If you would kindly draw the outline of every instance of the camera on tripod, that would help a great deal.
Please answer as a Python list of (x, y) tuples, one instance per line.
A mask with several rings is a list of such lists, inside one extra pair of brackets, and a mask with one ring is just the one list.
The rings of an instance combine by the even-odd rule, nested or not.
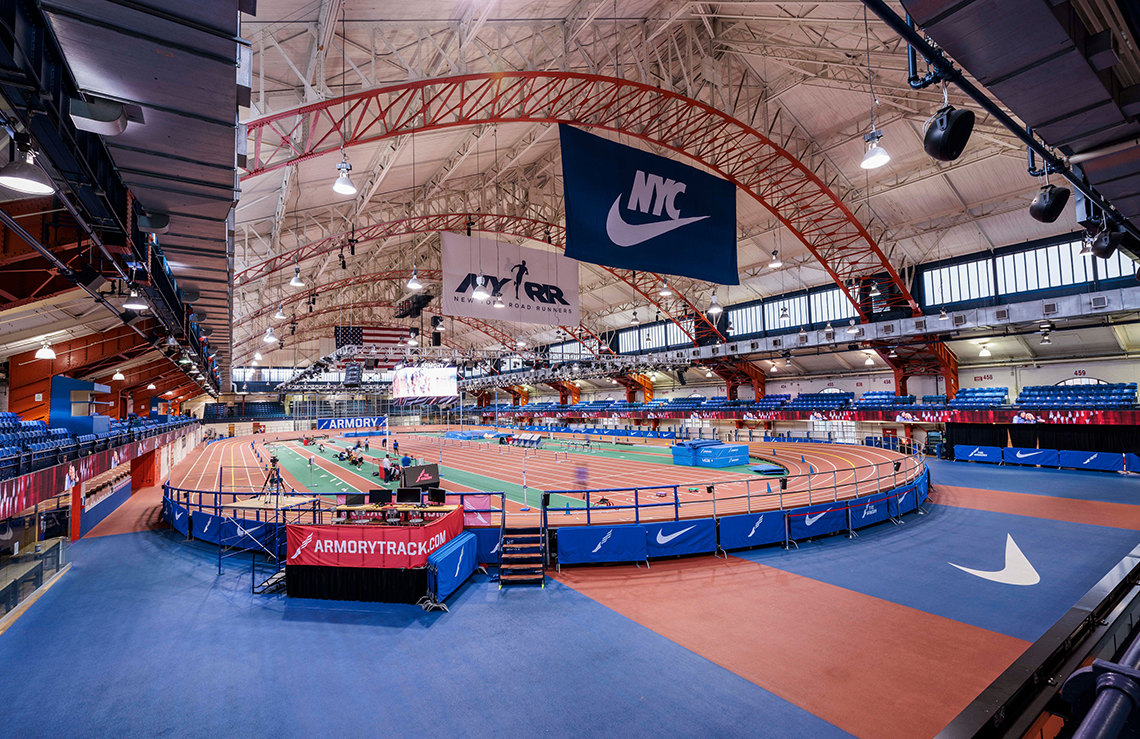
[(272, 467), (275, 468), (277, 467), (279, 463), (279, 459), (275, 456), (271, 456), (269, 460)]

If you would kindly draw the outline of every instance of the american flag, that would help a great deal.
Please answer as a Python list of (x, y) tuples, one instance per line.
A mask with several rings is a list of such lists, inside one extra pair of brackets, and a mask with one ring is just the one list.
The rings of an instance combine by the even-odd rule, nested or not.
[[(408, 336), (408, 329), (396, 327), (378, 327), (336, 326), (334, 332), (336, 349), (347, 345), (387, 347), (397, 347), (401, 338)], [(394, 368), (395, 360), (378, 360), (377, 369), (385, 370)]]

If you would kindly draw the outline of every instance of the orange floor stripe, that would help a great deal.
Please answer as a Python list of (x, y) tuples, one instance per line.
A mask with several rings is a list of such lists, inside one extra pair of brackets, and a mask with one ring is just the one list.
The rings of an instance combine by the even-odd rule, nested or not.
[(1053, 520), (1133, 530), (1140, 530), (1140, 506), (1110, 502), (1094, 501), (1010, 492), (937, 485), (932, 491), (930, 500), (939, 504)]

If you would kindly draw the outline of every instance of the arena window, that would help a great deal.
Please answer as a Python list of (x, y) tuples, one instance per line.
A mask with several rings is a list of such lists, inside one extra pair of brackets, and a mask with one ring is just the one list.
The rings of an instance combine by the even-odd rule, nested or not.
[(818, 324), (828, 322), (845, 320), (856, 317), (855, 308), (844, 294), (838, 288), (814, 292), (810, 296), (810, 319), (812, 323)]
[(938, 305), (986, 298), (995, 296), (990, 258), (928, 270), (923, 273), (923, 288), (927, 305)]

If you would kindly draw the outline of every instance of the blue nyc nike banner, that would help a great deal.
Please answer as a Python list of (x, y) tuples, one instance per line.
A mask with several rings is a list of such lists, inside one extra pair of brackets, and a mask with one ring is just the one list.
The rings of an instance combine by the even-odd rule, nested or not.
[(1009, 447), (1003, 449), (1003, 459), (1006, 464), (1035, 465), (1054, 467), (1059, 466), (1059, 458), (1058, 451), (1050, 449), (1022, 448)]
[(954, 445), (954, 459), (961, 461), (966, 461), (1000, 463), (1003, 459), (1002, 448), (986, 446), (958, 445)]
[(690, 166), (593, 135), (563, 124), (560, 128), (566, 214), (566, 256), (586, 262), (627, 269), (685, 276), (726, 285), (739, 285), (736, 250), (736, 186)]
[(884, 521), (888, 518), (890, 503), (894, 498), (890, 493), (877, 493), (867, 496), (854, 499), (847, 503), (850, 510), (852, 528), (859, 528)]
[(842, 502), (832, 502), (806, 507), (798, 508), (788, 512), (790, 538), (794, 540), (820, 536), (847, 529), (846, 505)]
[(640, 525), (623, 525), (607, 526), (595, 525), (580, 527), (561, 527), (558, 531), (557, 542), (559, 563), (566, 564), (601, 562), (625, 562), (647, 560), (646, 539), (646, 528)]
[(723, 549), (735, 549), (784, 542), (786, 538), (784, 511), (769, 511), (764, 513), (743, 514), (723, 517), (719, 519), (720, 531), (720, 542)]

